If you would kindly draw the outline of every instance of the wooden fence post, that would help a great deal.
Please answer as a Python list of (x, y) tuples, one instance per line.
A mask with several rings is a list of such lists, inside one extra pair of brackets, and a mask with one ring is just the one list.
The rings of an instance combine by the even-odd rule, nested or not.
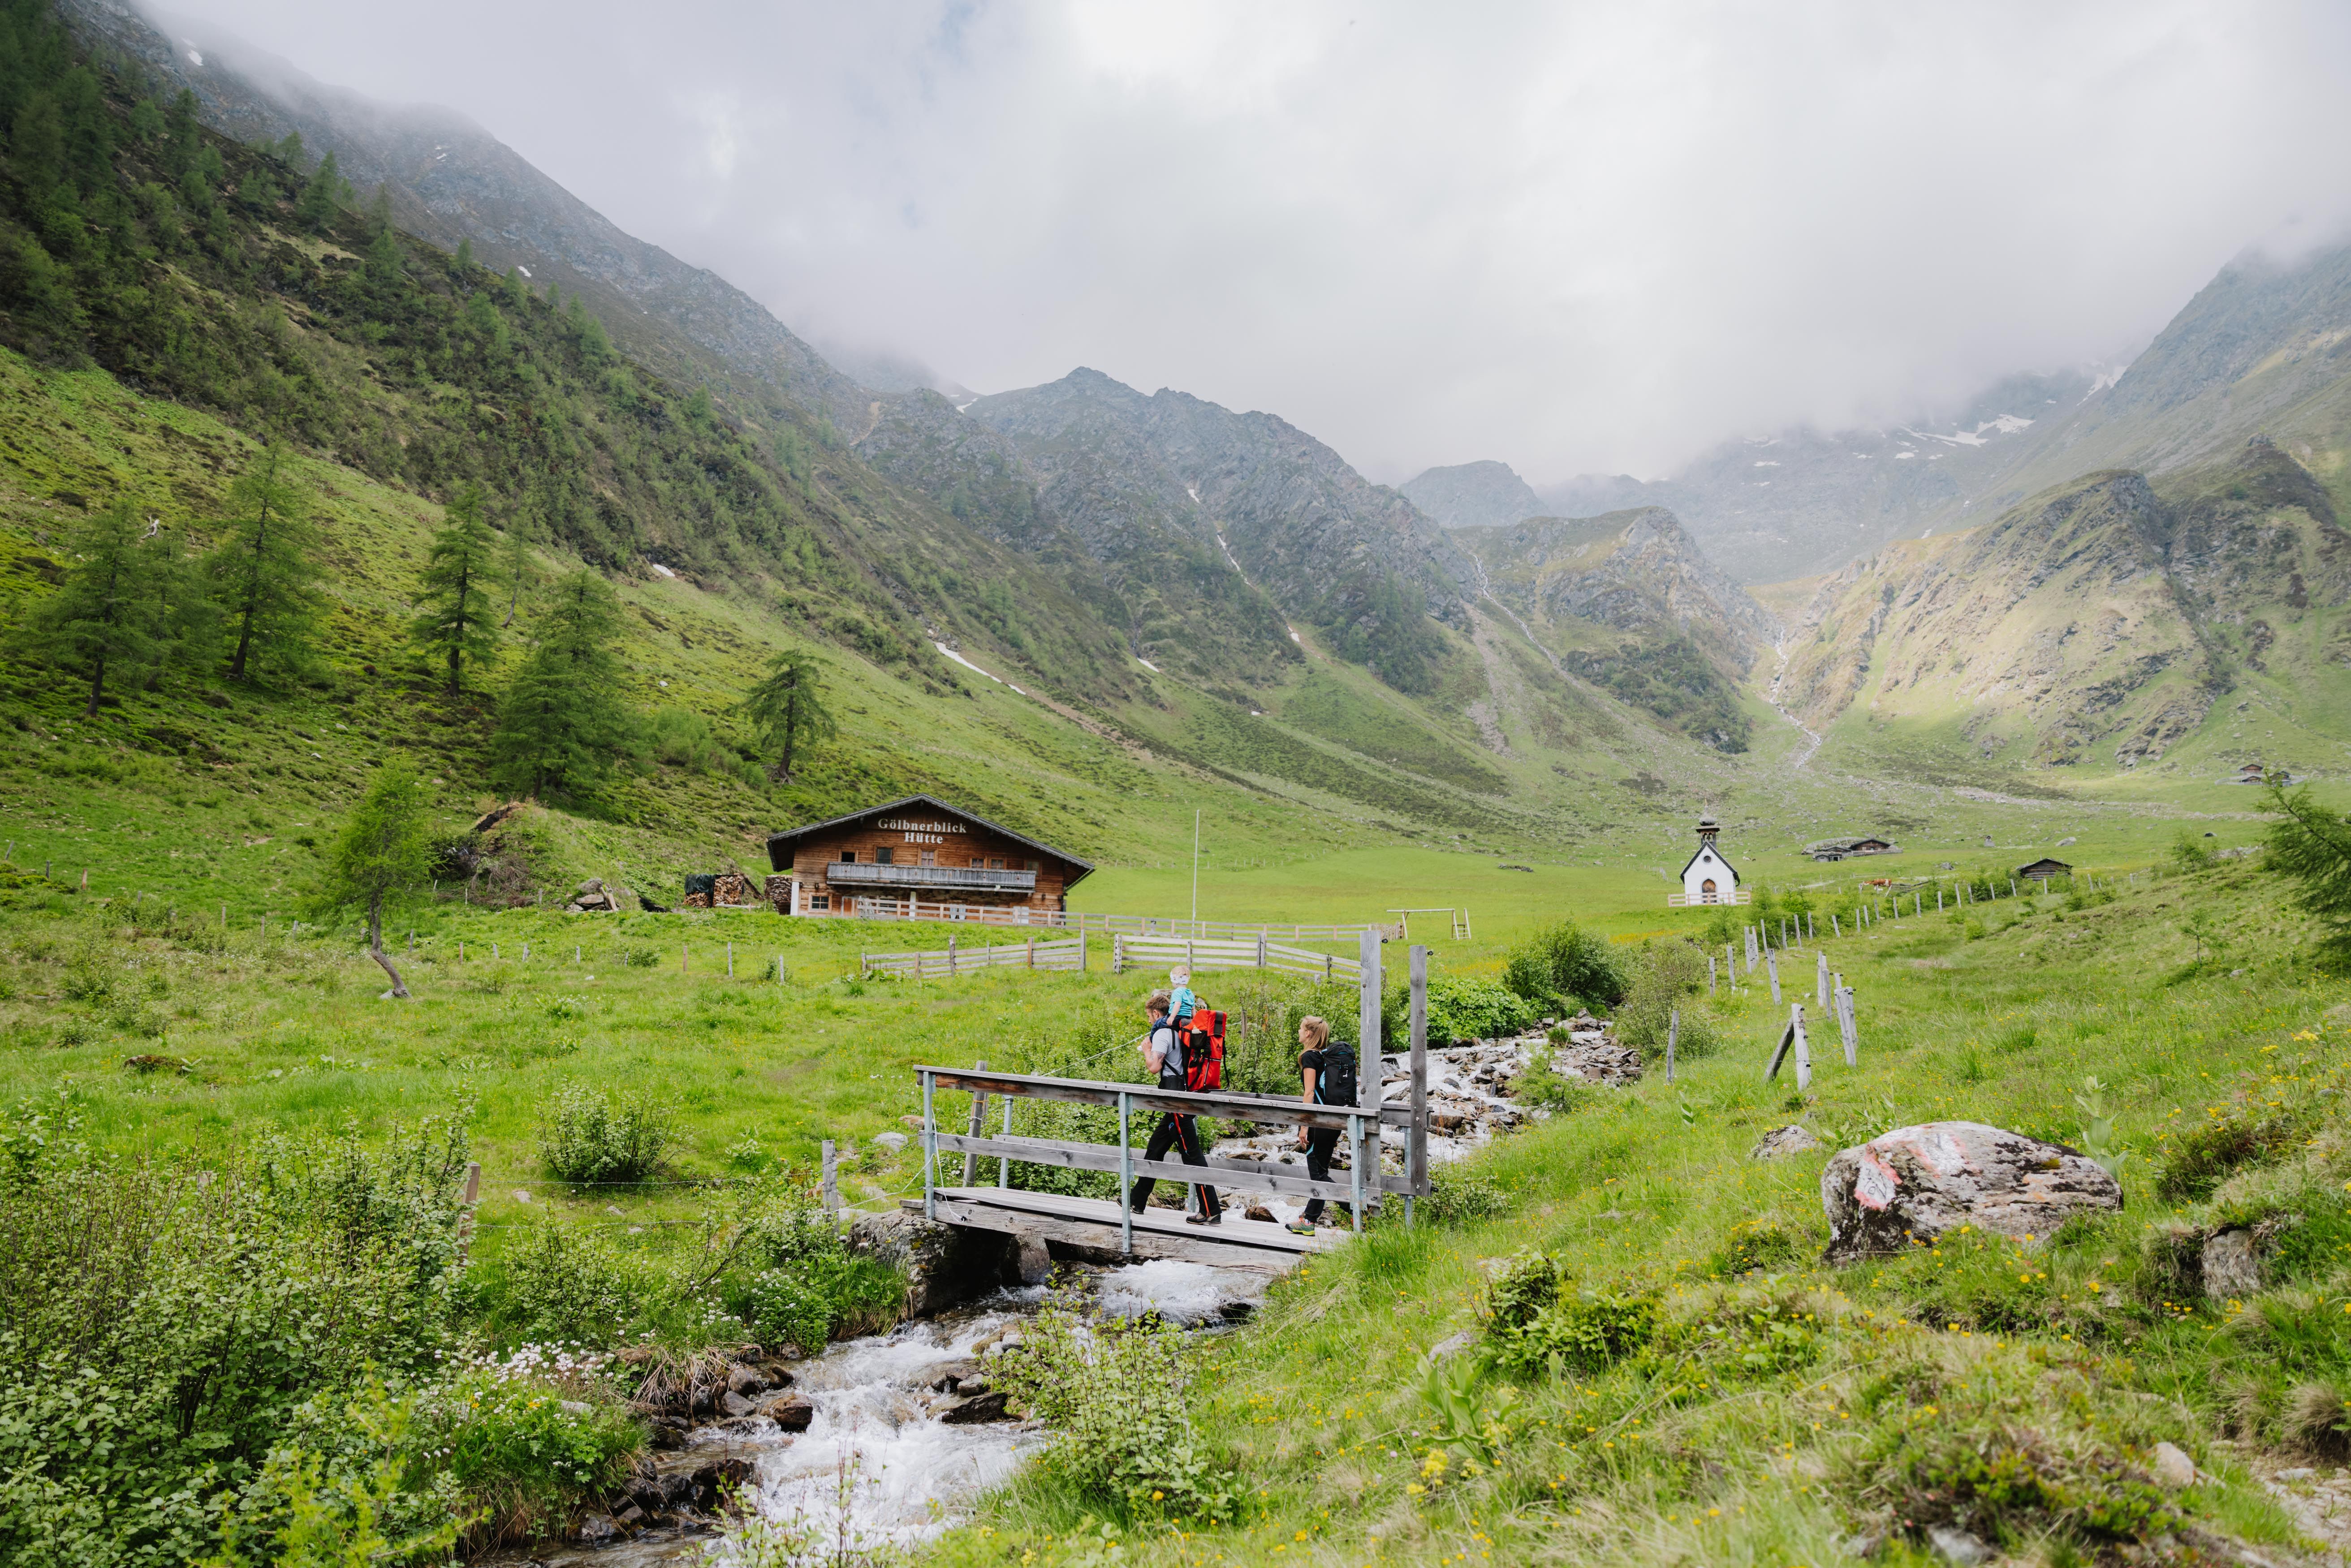
[(1792, 1032), (1797, 1087), (1800, 1092), (1809, 1089), (1812, 1078), (1811, 1061), (1802, 1004), (1792, 1004), (1791, 1029)]
[(1708, 958), (1708, 993), (1710, 997), (1716, 994), (1718, 984), (1717, 964), (1713, 956), (1709, 952)]
[(458, 1256), (461, 1266), (468, 1260), (475, 1226), (475, 1212), (478, 1201), (480, 1173), (479, 1162), (469, 1162), (466, 1167), (465, 1182), (458, 1227)]
[(1833, 928), (1833, 935), (1840, 940), (1842, 937), (1841, 923), (1836, 913), (1833, 912), (1832, 915)]
[(1818, 952), (1816, 968), (1816, 1003), (1824, 1009), (1829, 1005), (1830, 973), (1825, 954)]
[(734, 977), (734, 944), (729, 940), (726, 946), (726, 976), (731, 980)]
[(1666, 1081), (1669, 1085), (1675, 1082), (1676, 1071), (1676, 1053), (1678, 1028), (1678, 1008), (1669, 1009), (1669, 1030), (1666, 1058)]
[(681, 944), (681, 974), (682, 977), (689, 975), (689, 951), (687, 944)]
[(1428, 1123), (1427, 1094), (1426, 998), (1428, 951), (1426, 946), (1414, 946), (1409, 952), (1410, 1013), (1409, 1018), (1410, 1124), (1407, 1134), (1406, 1176), (1413, 1189), (1405, 1197), (1405, 1225), (1413, 1222), (1415, 1195), (1427, 1178), (1426, 1134)]
[(820, 1148), (821, 1176), (820, 1191), (821, 1207), (829, 1213), (839, 1213), (841, 1207), (837, 1181), (837, 1152), (833, 1139), (821, 1140)]
[[(968, 1135), (976, 1140), (983, 1133), (987, 1099), (986, 1092), (975, 1091), (969, 1123)], [(967, 1149), (965, 1155), (962, 1185), (967, 1187), (976, 1185), (977, 1153)], [(976, 1070), (983, 1071), (987, 1068), (984, 1058), (976, 1062)]]
[(957, 966), (956, 940), (952, 932), (947, 939), (946, 953), (947, 970), (950, 977), (957, 974)]
[(1117, 975), (1124, 972), (1123, 935), (1113, 933), (1113, 946), (1112, 973)]
[(1767, 948), (1764, 956), (1774, 1005), (1780, 1004), (1782, 1000), (1780, 979), (1777, 972), (1776, 962), (1776, 956)]

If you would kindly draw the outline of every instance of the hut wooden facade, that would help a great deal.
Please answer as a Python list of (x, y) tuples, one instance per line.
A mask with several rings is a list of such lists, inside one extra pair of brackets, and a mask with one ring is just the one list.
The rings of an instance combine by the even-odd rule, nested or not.
[(2051, 858), (2044, 858), (2017, 868), (2014, 873), (2017, 878), (2044, 882), (2071, 875), (2072, 868), (2068, 863)]
[(773, 889), (777, 907), (792, 915), (893, 918), (935, 917), (1050, 923), (1064, 911), (1067, 890), (1092, 871), (1091, 863), (927, 795), (914, 795), (769, 836), (768, 846), (776, 883), (789, 877), (789, 887)]

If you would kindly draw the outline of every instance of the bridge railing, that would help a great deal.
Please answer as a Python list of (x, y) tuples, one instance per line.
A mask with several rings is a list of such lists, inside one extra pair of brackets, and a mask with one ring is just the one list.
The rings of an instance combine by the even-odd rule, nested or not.
[[(1118, 1174), (1122, 1247), (1131, 1250), (1132, 1215), (1125, 1200), (1139, 1177), (1348, 1202), (1358, 1229), (1365, 1207), (1376, 1206), (1380, 1194), (1426, 1197), (1426, 1051), (1418, 1053), (1421, 1113), (1416, 1119), (1411, 1106), (1311, 1104), (1301, 1100), (1228, 1092), (1191, 1092), (1117, 1082), (1077, 1080), (932, 1065), (916, 1066), (924, 1094), (925, 1214), (933, 1218), (940, 1153), (998, 1158), (998, 1186), (1008, 1186), (1013, 1162)], [(1346, 1136), (1351, 1166), (1345, 1181), (1316, 1181), (1263, 1162), (1209, 1156), (1205, 1166), (1144, 1158), (1133, 1145), (1137, 1112), (1214, 1117), (1342, 1131)], [(1119, 1114), (1120, 1138), (1116, 1145), (1014, 1136), (1010, 1132), (1012, 1103), (1020, 1098), (1115, 1107)], [(936, 1117), (936, 1093), (942, 1090), (975, 1095), (969, 1134), (941, 1131)], [(1404, 1130), (1409, 1163), (1421, 1177), (1388, 1176), (1380, 1169), (1381, 1129), (1389, 1125)], [(1005, 1101), (1004, 1130), (997, 1136), (981, 1134), (987, 1095)]]

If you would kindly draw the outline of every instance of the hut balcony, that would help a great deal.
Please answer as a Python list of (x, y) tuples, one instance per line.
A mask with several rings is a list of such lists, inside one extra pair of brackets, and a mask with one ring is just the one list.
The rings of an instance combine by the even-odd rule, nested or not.
[(1038, 873), (1025, 870), (971, 868), (837, 862), (826, 863), (826, 879), (832, 884), (883, 888), (919, 888), (1028, 894), (1035, 892)]

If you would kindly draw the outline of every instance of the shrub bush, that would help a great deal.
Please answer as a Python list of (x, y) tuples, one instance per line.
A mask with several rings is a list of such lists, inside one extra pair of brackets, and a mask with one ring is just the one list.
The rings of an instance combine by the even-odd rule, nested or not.
[(602, 1358), (557, 1345), (525, 1344), (506, 1357), (490, 1356), (467, 1362), (420, 1401), (418, 1452), (424, 1464), (449, 1476), (464, 1500), (464, 1511), (475, 1521), (470, 1536), (476, 1546), (554, 1533), (588, 1503), (607, 1494), (624, 1479), (645, 1436), (607, 1381)]
[(623, 1183), (642, 1180), (656, 1168), (671, 1136), (672, 1111), (640, 1093), (630, 1093), (617, 1103), (602, 1091), (574, 1083), (558, 1092), (539, 1127), (539, 1149), (549, 1171), (560, 1180), (583, 1183)]
[(1568, 920), (1539, 932), (1510, 955), (1503, 983), (1513, 992), (1544, 1010), (1571, 1010), (1573, 1004), (1611, 1007), (1623, 998), (1626, 976), (1604, 936), (1583, 931)]
[(1538, 1016), (1534, 1005), (1499, 981), (1479, 976), (1447, 976), (1431, 977), (1427, 988), (1427, 1033), (1431, 1045), (1512, 1036), (1532, 1027)]
[(1671, 939), (1645, 945), (1635, 956), (1630, 980), (1614, 1016), (1618, 1040), (1650, 1060), (1663, 1057), (1674, 1011), (1681, 1014), (1675, 1049), (1677, 1060), (1695, 1060), (1719, 1051), (1721, 1040), (1708, 1013), (1693, 1003), (1705, 994), (1707, 955), (1687, 940)]
[(877, 1331), (896, 1322), (904, 1301), (904, 1281), (896, 1271), (875, 1260), (849, 1252), (844, 1236), (830, 1217), (808, 1206), (791, 1206), (759, 1221), (740, 1250), (741, 1264), (727, 1276), (724, 1285), (726, 1302), (760, 1343), (773, 1349), (789, 1344), (811, 1354), (836, 1337)]
[(495, 1292), (487, 1305), (492, 1320), (507, 1333), (610, 1345), (627, 1331), (649, 1320), (669, 1291), (652, 1266), (619, 1252), (597, 1232), (570, 1228), (552, 1220), (525, 1229), (505, 1255), (503, 1289)]
[(1177, 1330), (1151, 1314), (1137, 1320), (1085, 1320), (1081, 1295), (1057, 1291), (1026, 1327), (1021, 1343), (987, 1362), (990, 1382), (1007, 1391), (1022, 1414), (1044, 1422), (1055, 1434), (1042, 1462), (1083, 1490), (1136, 1512), (1221, 1521), (1231, 1519), (1239, 1501), (1240, 1484), (1193, 1427), (1187, 1407), (1196, 1351)]

